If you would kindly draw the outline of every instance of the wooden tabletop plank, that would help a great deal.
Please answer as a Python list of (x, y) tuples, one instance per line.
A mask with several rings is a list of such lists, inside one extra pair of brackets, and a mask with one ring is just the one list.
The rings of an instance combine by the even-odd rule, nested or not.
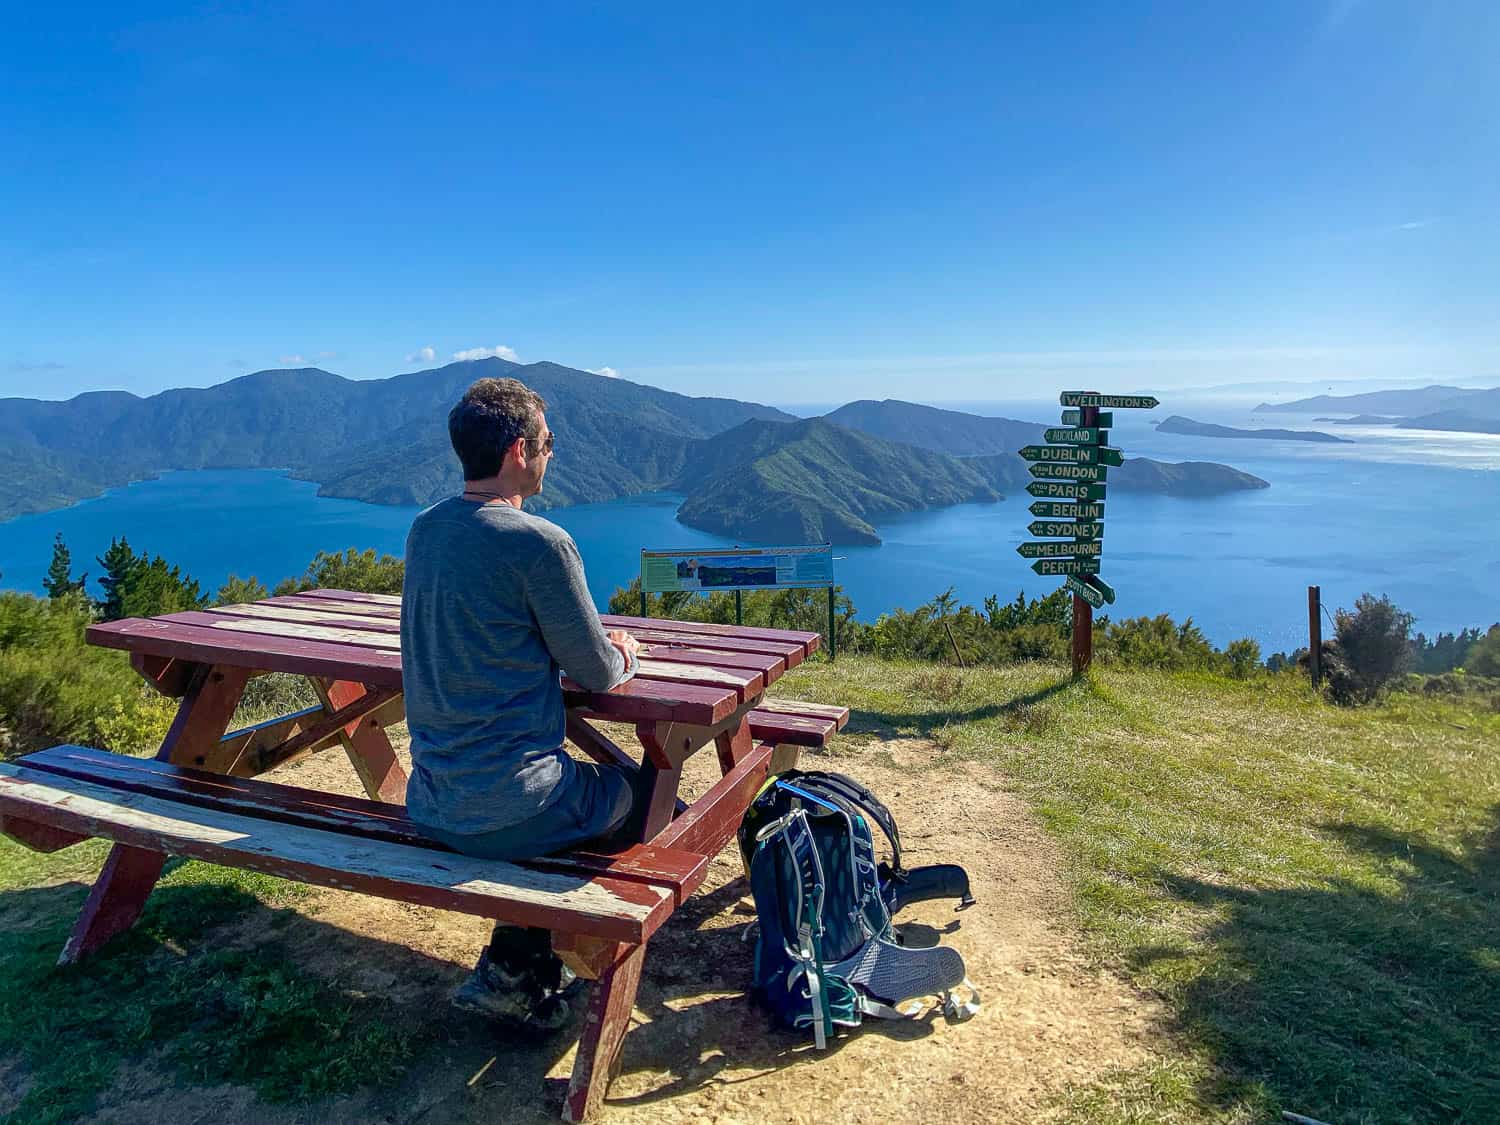
[[(188, 611), (156, 619), (161, 621), (228, 631), (238, 634), (252, 634), (258, 637), (287, 638), (323, 642), (339, 645), (356, 645), (400, 654), (399, 634), (373, 632), (365, 629), (331, 627), (277, 619), (245, 618), (216, 614), (206, 611)], [(766, 685), (763, 674), (751, 671), (705, 666), (679, 661), (663, 661), (647, 657), (640, 660), (637, 678), (680, 683), (725, 687), (734, 691), (739, 702), (760, 694)]]
[(399, 609), (401, 602), (400, 595), (372, 593), (319, 588), (300, 592), (298, 596), (354, 602), (363, 602), (375, 605), (393, 606)]
[(366, 629), (373, 632), (399, 633), (400, 627), (399, 617), (345, 613), (325, 608), (332, 603), (313, 604), (315, 608), (306, 608), (308, 603), (282, 604), (276, 599), (252, 603), (239, 603), (211, 607), (203, 612), (221, 615), (274, 620), (297, 621), (313, 624)]
[(601, 615), (607, 628), (623, 628), (627, 629), (660, 627), (666, 624), (675, 631), (709, 635), (796, 642), (806, 647), (809, 652), (815, 651), (821, 641), (820, 633), (758, 628), (710, 623), (674, 621), (664, 622), (660, 619), (645, 618), (625, 615)]
[(329, 596), (313, 596), (313, 594), (330, 595), (336, 591), (307, 591), (300, 593), (269, 598), (255, 604), (276, 604), (340, 614), (348, 613), (387, 619), (399, 620), (401, 606), (350, 600)]
[(789, 668), (797, 666), (805, 659), (806, 651), (804, 646), (796, 642), (779, 642), (737, 637), (723, 637), (674, 631), (666, 621), (661, 627), (650, 629), (631, 627), (627, 631), (639, 641), (648, 644), (662, 644), (721, 651), (773, 654), (784, 660)]
[(246, 667), (261, 671), (346, 679), (372, 686), (401, 688), (400, 654), (374, 648), (285, 637), (243, 635), (226, 630), (153, 619), (130, 619), (88, 626), (86, 641), (100, 646), (201, 663)]

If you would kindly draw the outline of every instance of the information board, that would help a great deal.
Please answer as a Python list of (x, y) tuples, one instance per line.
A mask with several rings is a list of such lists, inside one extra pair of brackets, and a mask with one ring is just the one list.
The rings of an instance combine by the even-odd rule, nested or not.
[(834, 584), (832, 548), (830, 544), (782, 547), (678, 550), (641, 550), (641, 589), (647, 594), (685, 591), (703, 592), (787, 588), (829, 587)]

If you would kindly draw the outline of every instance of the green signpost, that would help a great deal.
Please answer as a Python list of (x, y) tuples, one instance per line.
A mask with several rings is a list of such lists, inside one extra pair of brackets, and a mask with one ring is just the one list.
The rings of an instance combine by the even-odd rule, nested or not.
[[(1100, 561), (1095, 558), (1041, 558), (1032, 564), (1032, 568), (1035, 573), (1045, 576), (1092, 575), (1099, 573)], [(1075, 615), (1075, 637), (1077, 632), (1079, 621)]]
[(1035, 536), (1056, 537), (1053, 541), (1025, 542), (1016, 548), (1023, 557), (1036, 559), (1031, 568), (1039, 575), (1065, 577), (1065, 588), (1073, 594), (1072, 658), (1075, 676), (1082, 673), (1092, 659), (1092, 610), (1115, 602), (1115, 590), (1099, 576), (1108, 467), (1123, 466), (1123, 450), (1106, 445), (1113, 420), (1112, 409), (1151, 409), (1160, 403), (1150, 395), (1107, 395), (1092, 391), (1061, 392), (1062, 426), (1044, 430), (1045, 445), (1027, 445), (1018, 454), (1029, 463), (1029, 474), (1037, 479), (1027, 485), (1027, 493), (1044, 499), (1030, 505), (1030, 513), (1043, 518), (1029, 524), (1028, 531)]
[(1030, 513), (1036, 516), (1053, 519), (1073, 519), (1092, 520), (1103, 519), (1103, 503), (1079, 503), (1036, 501), (1029, 506)]
[(1071, 428), (1049, 428), (1044, 431), (1044, 440), (1050, 443), (1069, 443), (1089, 445), (1098, 445), (1103, 441), (1105, 431), (1098, 427), (1073, 427)]
[(1103, 535), (1103, 524), (1099, 522), (1075, 522), (1034, 521), (1028, 525), (1029, 533), (1036, 536), (1059, 537), (1066, 537), (1082, 539), (1100, 539)]
[(1106, 485), (1102, 483), (1077, 483), (1046, 480), (1037, 480), (1026, 485), (1026, 491), (1033, 496), (1056, 499), (1095, 501), (1102, 502), (1106, 497)]
[(1102, 554), (1102, 541), (1054, 541), (1026, 542), (1016, 546), (1017, 553), (1027, 558), (1097, 557)]
[(1105, 599), (1102, 593), (1084, 582), (1080, 576), (1068, 575), (1064, 586), (1076, 596), (1081, 598), (1093, 608), (1101, 608), (1105, 603)]
[(1051, 479), (1062, 479), (1101, 482), (1107, 480), (1107, 468), (1097, 465), (1043, 462), (1030, 465), (1029, 472), (1033, 477)]

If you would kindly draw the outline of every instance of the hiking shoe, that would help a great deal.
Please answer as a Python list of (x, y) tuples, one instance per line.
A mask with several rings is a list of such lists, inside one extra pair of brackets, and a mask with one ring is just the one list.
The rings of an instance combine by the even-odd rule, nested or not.
[(564, 966), (558, 965), (558, 988), (542, 986), (536, 973), (523, 970), (509, 970), (486, 955), (482, 955), (473, 973), (451, 998), (452, 1005), (458, 1009), (475, 1013), (515, 1026), (543, 1032), (555, 1031), (566, 1025), (572, 1016), (571, 1000), (584, 990), (585, 982)]

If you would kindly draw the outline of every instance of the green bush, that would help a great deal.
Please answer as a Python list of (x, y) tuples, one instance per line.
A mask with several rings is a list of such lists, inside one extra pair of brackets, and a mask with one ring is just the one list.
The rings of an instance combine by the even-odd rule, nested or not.
[(360, 551), (351, 547), (341, 553), (318, 552), (301, 578), (287, 578), (278, 583), (274, 592), (279, 595), (319, 588), (326, 588), (374, 593), (400, 594), (404, 575), (404, 560), (391, 555), (378, 555), (373, 548)]
[(1469, 649), (1464, 659), (1464, 667), (1467, 672), (1474, 675), (1493, 677), (1500, 677), (1500, 623), (1492, 626), (1484, 637), (1476, 641)]
[(22, 593), (0, 592), (0, 756), (8, 757), (58, 742), (77, 742), (125, 752), (142, 752), (159, 746), (175, 712), (174, 703), (157, 695), (136, 675), (124, 653), (86, 645), (82, 635), (93, 614), (87, 600), (79, 593), (46, 600)]
[(1336, 639), (1324, 661), (1327, 666), (1329, 696), (1340, 705), (1355, 705), (1375, 700), (1404, 673), (1411, 659), (1410, 629), (1415, 618), (1394, 605), (1389, 598), (1364, 594), (1357, 598), (1353, 612), (1340, 608), (1335, 614)]

